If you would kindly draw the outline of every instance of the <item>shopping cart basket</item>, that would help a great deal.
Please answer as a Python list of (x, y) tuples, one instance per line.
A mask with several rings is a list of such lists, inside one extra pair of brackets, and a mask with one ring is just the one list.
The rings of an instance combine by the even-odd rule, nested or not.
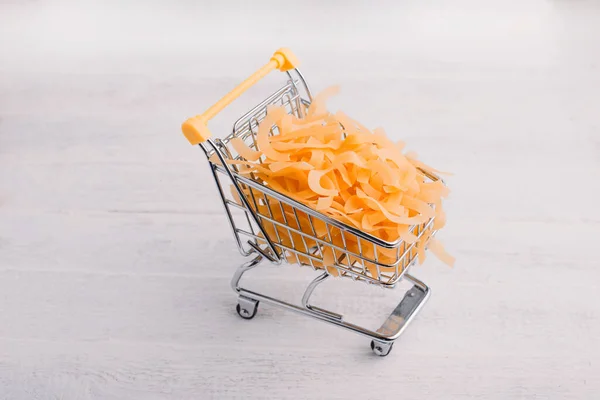
[[(238, 296), (237, 312), (242, 318), (250, 319), (255, 316), (260, 301), (279, 306), (347, 329), (371, 338), (371, 347), (375, 354), (382, 356), (389, 354), (393, 344), (419, 311), (430, 295), (429, 287), (408, 273), (417, 257), (415, 244), (408, 244), (401, 240), (388, 242), (329, 217), (277, 191), (246, 174), (241, 174), (235, 165), (228, 164), (227, 160), (242, 159), (229, 144), (233, 138), (241, 138), (249, 147), (257, 149), (256, 136), (259, 124), (266, 116), (268, 105), (284, 106), (288, 113), (301, 117), (312, 100), (310, 89), (296, 65), (298, 59), (287, 49), (280, 49), (271, 57), (270, 61), (201, 115), (189, 119), (182, 124), (183, 133), (191, 144), (200, 146), (206, 155), (239, 250), (243, 256), (254, 258), (238, 268), (230, 284)], [(317, 286), (332, 275), (349, 278), (382, 287), (393, 288), (403, 279), (413, 285), (381, 326), (375, 331), (345, 321), (342, 315), (310, 304), (310, 297)], [(277, 264), (285, 262), (306, 265), (323, 272), (307, 286), (299, 306), (241, 287), (240, 280), (245, 273), (265, 260)], [(287, 73), (286, 84), (234, 122), (232, 133), (222, 139), (212, 139), (206, 123), (248, 89), (275, 69)], [(412, 227), (412, 231), (419, 239), (426, 233), (434, 235), (433, 218), (425, 223)], [(326, 250), (333, 252), (335, 261), (323, 268), (324, 254)], [(380, 252), (393, 255), (391, 264), (387, 256), (385, 264), (377, 259)], [(434, 181), (440, 178), (422, 170), (418, 170), (426, 179)], [(316, 230), (325, 228), (327, 235), (316, 235)], [(357, 246), (347, 246), (351, 242)]]

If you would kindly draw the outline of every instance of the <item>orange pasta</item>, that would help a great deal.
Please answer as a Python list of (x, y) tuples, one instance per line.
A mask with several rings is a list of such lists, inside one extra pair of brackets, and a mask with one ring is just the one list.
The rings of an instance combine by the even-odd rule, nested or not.
[[(387, 241), (403, 240), (409, 245), (414, 245), (408, 256), (418, 256), (420, 263), (424, 260), (427, 245), (442, 261), (452, 265), (454, 260), (428, 230), (417, 236), (421, 229), (433, 218), (436, 231), (445, 225), (445, 217), (441, 201), (450, 192), (439, 180), (431, 181), (424, 177), (437, 171), (417, 160), (415, 154), (403, 154), (404, 142), (392, 142), (381, 128), (371, 131), (341, 112), (333, 114), (327, 111), (325, 103), (328, 97), (337, 93), (338, 88), (330, 88), (315, 97), (304, 118), (288, 115), (284, 108), (271, 106), (267, 110), (267, 116), (259, 125), (255, 150), (246, 146), (241, 139), (232, 139), (231, 144), (243, 160), (234, 161), (243, 173), (250, 173), (266, 185), (330, 217)], [(335, 247), (322, 247), (321, 262), (311, 262), (318, 267), (325, 268), (332, 274), (337, 275), (337, 270), (328, 267), (336, 263), (335, 246), (345, 247), (351, 252), (377, 258), (379, 263), (394, 262), (398, 256), (395, 249), (378, 248), (376, 255), (372, 246), (359, 250), (360, 243), (355, 238), (342, 236), (340, 232), (331, 232), (316, 218), (312, 221), (316, 232), (306, 218), (302, 219), (286, 208), (272, 207), (268, 204), (258, 206), (275, 209), (272, 218), (281, 224), (266, 224), (266, 233), (273, 237), (278, 236), (281, 244), (306, 255), (313, 244), (304, 236), (288, 230), (282, 226), (290, 226), (308, 235), (326, 239)], [(287, 257), (290, 262), (311, 263), (308, 257), (291, 252)], [(364, 266), (375, 276), (377, 266), (365, 261)]]

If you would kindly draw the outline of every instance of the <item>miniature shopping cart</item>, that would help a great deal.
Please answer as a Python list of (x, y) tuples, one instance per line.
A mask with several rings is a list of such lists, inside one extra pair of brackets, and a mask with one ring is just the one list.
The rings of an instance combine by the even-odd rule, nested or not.
[[(254, 258), (239, 267), (230, 283), (238, 296), (237, 312), (244, 319), (254, 318), (260, 301), (288, 309), (347, 329), (371, 338), (371, 347), (375, 354), (382, 356), (389, 354), (393, 344), (419, 311), (430, 295), (430, 290), (425, 284), (408, 273), (417, 256), (416, 246), (400, 240), (388, 242), (325, 215), (274, 190), (266, 184), (240, 172), (236, 166), (226, 161), (242, 159), (229, 144), (233, 138), (241, 138), (250, 148), (257, 149), (256, 138), (259, 123), (266, 117), (267, 107), (271, 105), (283, 106), (291, 114), (301, 118), (312, 99), (308, 85), (298, 69), (296, 57), (288, 49), (279, 49), (272, 57), (269, 62), (202, 114), (187, 120), (182, 126), (183, 133), (191, 144), (200, 146), (206, 155), (239, 250), (243, 256)], [(370, 330), (345, 321), (342, 315), (310, 304), (310, 297), (316, 287), (332, 275), (332, 270), (338, 276), (387, 288), (394, 288), (403, 279), (413, 284), (387, 319), (377, 330)], [(276, 264), (295, 263), (306, 265), (323, 272), (307, 286), (299, 306), (241, 287), (240, 282), (243, 275), (263, 261)], [(249, 88), (275, 69), (287, 73), (286, 84), (234, 122), (232, 133), (222, 139), (212, 139), (206, 123)], [(419, 239), (426, 233), (433, 235), (433, 218), (425, 223), (412, 227), (412, 231)], [(381, 263), (377, 256), (380, 250), (394, 254), (393, 262)], [(323, 268), (325, 249), (334, 253), (334, 264)], [(315, 233), (316, 222), (326, 227), (328, 234), (324, 237)], [(419, 170), (428, 180), (435, 181), (438, 177), (427, 172)], [(358, 243), (358, 251), (349, 248), (346, 243)], [(301, 226), (301, 221), (308, 221), (311, 229)], [(334, 234), (343, 240), (331, 240)], [(278, 212), (284, 219), (274, 217)]]

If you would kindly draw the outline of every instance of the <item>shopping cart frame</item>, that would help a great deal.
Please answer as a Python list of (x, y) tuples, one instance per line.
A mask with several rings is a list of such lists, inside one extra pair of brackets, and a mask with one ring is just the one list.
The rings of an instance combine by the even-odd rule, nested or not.
[[(228, 160), (239, 158), (234, 155), (228, 144), (235, 137), (248, 141), (251, 147), (257, 147), (253, 131), (265, 116), (267, 106), (277, 104), (288, 107), (288, 111), (299, 117), (312, 100), (312, 94), (306, 81), (296, 66), (298, 62), (288, 49), (279, 49), (268, 63), (201, 115), (188, 119), (181, 128), (190, 143), (201, 146), (207, 159), (240, 253), (244, 256), (254, 258), (239, 267), (232, 278), (231, 287), (238, 295), (237, 313), (243, 318), (250, 319), (256, 315), (259, 302), (275, 305), (346, 329), (370, 338), (372, 351), (379, 356), (386, 356), (391, 350), (394, 343), (422, 308), (432, 292), (427, 285), (409, 273), (409, 269), (416, 262), (416, 247), (400, 240), (389, 242), (375, 237), (327, 216), (274, 190), (249, 176), (240, 173), (235, 165), (229, 165)], [(311, 304), (310, 299), (316, 287), (331, 277), (333, 272), (338, 276), (347, 277), (385, 288), (394, 288), (403, 279), (413, 285), (379, 328), (373, 330), (345, 321), (343, 315)], [(291, 303), (241, 287), (240, 282), (245, 273), (266, 261), (277, 265), (295, 258), (298, 264), (308, 265), (323, 272), (313, 279), (306, 288), (299, 305)], [(275, 69), (286, 72), (288, 79), (285, 85), (238, 119), (234, 124), (232, 133), (223, 139), (212, 139), (207, 126), (208, 121), (249, 88)], [(314, 233), (313, 218), (325, 222), (329, 242), (321, 240), (302, 231), (298, 213), (307, 215)], [(276, 219), (270, 205), (272, 201), (279, 205), (286, 222), (286, 207), (290, 207), (297, 223), (297, 230), (293, 226), (293, 221), (284, 226)], [(373, 256), (369, 257), (360, 250), (360, 254), (350, 253), (345, 243), (350, 238), (355, 238), (360, 246), (365, 243), (373, 246)], [(335, 265), (319, 268), (317, 262), (326, 246), (331, 246), (336, 257)], [(287, 230), (293, 243), (294, 234), (304, 242), (304, 251), (299, 251), (297, 246), (286, 246), (278, 233), (280, 229)], [(379, 262), (377, 258), (378, 248), (396, 250), (397, 260), (390, 265)], [(435, 232), (432, 218), (425, 223), (414, 227), (413, 232), (419, 237), (428, 232), (433, 236)], [(333, 244), (333, 229), (338, 229), (344, 244)], [(269, 214), (259, 212), (257, 198), (267, 204)], [(441, 178), (426, 171), (419, 171), (432, 182)], [(224, 189), (224, 181), (231, 185), (233, 200)], [(268, 234), (265, 224), (272, 224), (276, 235)], [(306, 240), (313, 240), (316, 245), (309, 248)], [(244, 224), (246, 228), (240, 228), (240, 224)]]

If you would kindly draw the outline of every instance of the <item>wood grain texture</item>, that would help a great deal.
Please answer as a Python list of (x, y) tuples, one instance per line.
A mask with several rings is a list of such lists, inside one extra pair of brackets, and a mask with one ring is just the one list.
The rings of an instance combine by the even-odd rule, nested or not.
[[(600, 236), (600, 73), (600, 7), (593, 1), (563, 2), (482, 2), (465, 1), (370, 5), (309, 1), (292, 12), (292, 4), (271, 1), (257, 2), (250, 8), (244, 2), (148, 4), (5, 2), (0, 7), (0, 399), (393, 399), (595, 399), (600, 391), (600, 264), (597, 247)], [(366, 339), (264, 304), (252, 322), (239, 319), (228, 280), (243, 259), (236, 251), (202, 153), (188, 145), (178, 130), (182, 120), (203, 110), (262, 63), (282, 43), (294, 49), (314, 90), (338, 82), (344, 90), (334, 104), (370, 126), (382, 126), (395, 138), (402, 139), (425, 160), (455, 174), (447, 180), (454, 191), (448, 204), (449, 225), (440, 236), (459, 262), (453, 270), (432, 259), (412, 272), (433, 287), (433, 297), (387, 358), (373, 357)], [(343, 312), (350, 319), (376, 326), (403, 295), (341, 280), (325, 283), (314, 295), (317, 303)], [(248, 278), (248, 286), (294, 301), (299, 298), (313, 271), (287, 266), (263, 268)], [(263, 98), (280, 81), (275, 78), (256, 88), (214, 120), (213, 131), (224, 135), (237, 115)]]

